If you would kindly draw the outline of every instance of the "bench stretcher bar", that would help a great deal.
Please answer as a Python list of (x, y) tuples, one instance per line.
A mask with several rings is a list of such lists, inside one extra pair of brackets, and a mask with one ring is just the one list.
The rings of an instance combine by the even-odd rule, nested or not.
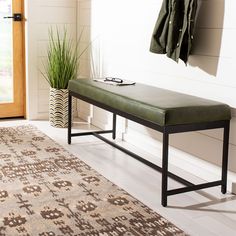
[[(86, 97), (80, 95), (69, 90), (68, 107), (68, 144), (71, 144), (71, 137), (79, 136), (92, 135), (100, 139), (110, 145), (129, 155), (152, 168), (162, 173), (162, 193), (161, 202), (163, 207), (167, 206), (167, 198), (168, 196), (202, 189), (221, 185), (221, 191), (224, 195), (227, 190), (227, 177), (228, 157), (229, 135), (230, 120), (208, 122), (204, 123), (188, 124), (165, 126), (164, 127), (143, 119), (137, 117), (119, 110), (113, 108)], [(168, 161), (169, 139), (169, 134), (194, 131), (204, 130), (211, 129), (216, 129), (219, 128), (224, 128), (223, 143), (222, 172), (222, 176), (221, 180), (199, 184), (194, 184), (168, 171)], [(101, 134), (112, 133), (112, 138), (115, 139), (116, 137), (116, 115), (119, 115), (160, 132), (163, 134), (162, 164), (162, 168), (136, 154), (120, 146), (114, 142), (102, 136)], [(77, 133), (71, 133), (72, 119), (71, 113), (72, 105), (72, 96), (94, 105), (113, 113), (113, 125), (112, 130), (96, 131)], [(176, 189), (168, 190), (168, 177), (169, 177), (188, 187), (184, 187)]]

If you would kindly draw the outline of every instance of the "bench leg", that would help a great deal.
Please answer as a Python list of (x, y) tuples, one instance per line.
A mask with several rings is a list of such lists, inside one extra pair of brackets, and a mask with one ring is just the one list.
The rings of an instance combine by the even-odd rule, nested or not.
[(228, 161), (228, 157), (229, 139), (229, 129), (230, 123), (228, 122), (224, 127), (223, 144), (223, 150), (222, 167), (222, 180), (221, 191), (224, 195), (227, 191), (227, 175)]
[(117, 114), (113, 113), (113, 122), (112, 135), (113, 140), (116, 139), (116, 115)]
[(163, 207), (166, 207), (167, 205), (167, 198), (168, 180), (168, 154), (169, 138), (169, 134), (164, 132), (163, 135), (163, 141), (162, 158), (162, 198), (161, 202)]
[(72, 111), (72, 97), (69, 93), (68, 98), (68, 144), (71, 144), (71, 129), (72, 123), (71, 125), (72, 121), (72, 113), (71, 115)]

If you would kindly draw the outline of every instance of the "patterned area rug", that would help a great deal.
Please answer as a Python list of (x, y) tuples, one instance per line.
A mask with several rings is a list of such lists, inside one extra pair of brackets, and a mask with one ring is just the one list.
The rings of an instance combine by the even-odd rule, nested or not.
[(167, 220), (109, 181), (76, 157), (67, 152), (63, 147), (56, 143), (47, 136), (32, 126), (27, 125), (10, 128), (0, 128), (0, 235), (21, 236), (35, 235), (42, 236), (62, 236), (66, 235), (71, 236), (114, 236), (127, 235), (146, 236), (159, 235), (163, 236), (168, 235), (186, 235), (185, 233)]

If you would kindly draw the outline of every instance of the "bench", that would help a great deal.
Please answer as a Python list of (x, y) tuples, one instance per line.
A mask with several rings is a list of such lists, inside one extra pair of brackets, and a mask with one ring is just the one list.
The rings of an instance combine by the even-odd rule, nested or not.
[[(138, 83), (134, 85), (124, 86), (116, 86), (94, 81), (90, 79), (78, 79), (76, 80), (70, 80), (68, 88), (69, 92), (68, 109), (68, 144), (71, 144), (71, 138), (75, 136), (93, 135), (133, 157), (158, 171), (162, 172), (162, 185), (161, 202), (163, 206), (167, 206), (167, 197), (171, 195), (212, 187), (220, 185), (222, 194), (227, 192), (227, 177), (228, 155), (229, 133), (231, 114), (230, 107), (225, 104), (197, 97), (179, 93), (163, 89)], [(223, 137), (222, 175), (220, 180), (195, 185), (187, 180), (168, 171), (168, 160), (169, 138), (170, 134), (211, 129), (216, 129), (219, 128), (224, 128)], [(118, 115), (160, 132), (163, 134), (162, 167), (156, 165), (128, 150), (105, 138), (100, 134), (112, 133), (112, 138), (116, 139), (116, 115)], [(111, 130), (101, 130), (92, 132), (72, 133), (71, 128), (72, 123), (71, 119), (72, 97), (77, 98), (104, 109), (113, 113), (113, 126)], [(168, 177), (169, 177), (181, 183), (186, 186), (176, 189), (168, 190)]]

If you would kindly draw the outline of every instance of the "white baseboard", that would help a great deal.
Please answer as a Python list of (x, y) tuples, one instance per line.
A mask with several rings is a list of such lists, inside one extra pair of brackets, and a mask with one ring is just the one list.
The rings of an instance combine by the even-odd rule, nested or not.
[(77, 101), (77, 116), (81, 119), (91, 124), (92, 120), (92, 115), (93, 111), (92, 113), (93, 108), (92, 105), (89, 104), (82, 101)]
[(80, 111), (79, 115), (78, 119), (79, 118), (86, 122), (90, 124), (92, 123), (92, 117), (86, 113), (81, 112)]
[[(93, 114), (93, 116), (91, 120), (91, 124), (103, 130), (107, 130), (112, 129), (112, 113), (110, 113), (106, 111), (96, 108), (95, 107)], [(123, 132), (125, 132), (126, 128), (126, 120), (123, 118), (117, 115), (117, 120), (116, 127), (117, 133), (119, 133), (122, 137)], [(95, 109), (98, 109), (96, 112)]]
[(40, 113), (36, 113), (38, 114), (34, 117), (29, 117), (28, 120), (48, 120), (49, 119), (49, 115), (48, 112), (42, 113), (44, 112)]
[(101, 130), (105, 130), (110, 129), (110, 125), (104, 123), (104, 122), (97, 119), (92, 118), (91, 120), (91, 124), (96, 127), (100, 128)]
[[(180, 173), (191, 178), (190, 183), (192, 179), (200, 178), (205, 181), (215, 181), (221, 179), (221, 169), (220, 167), (200, 159), (194, 156), (189, 154), (170, 146), (169, 151), (169, 163), (173, 166), (180, 170)], [(157, 163), (161, 163), (162, 143), (155, 139), (136, 131), (129, 128), (127, 132), (123, 135), (124, 141), (125, 141), (133, 145), (147, 153), (147, 157), (152, 161)], [(229, 171), (228, 174), (228, 191), (232, 192), (236, 194), (236, 174)]]

